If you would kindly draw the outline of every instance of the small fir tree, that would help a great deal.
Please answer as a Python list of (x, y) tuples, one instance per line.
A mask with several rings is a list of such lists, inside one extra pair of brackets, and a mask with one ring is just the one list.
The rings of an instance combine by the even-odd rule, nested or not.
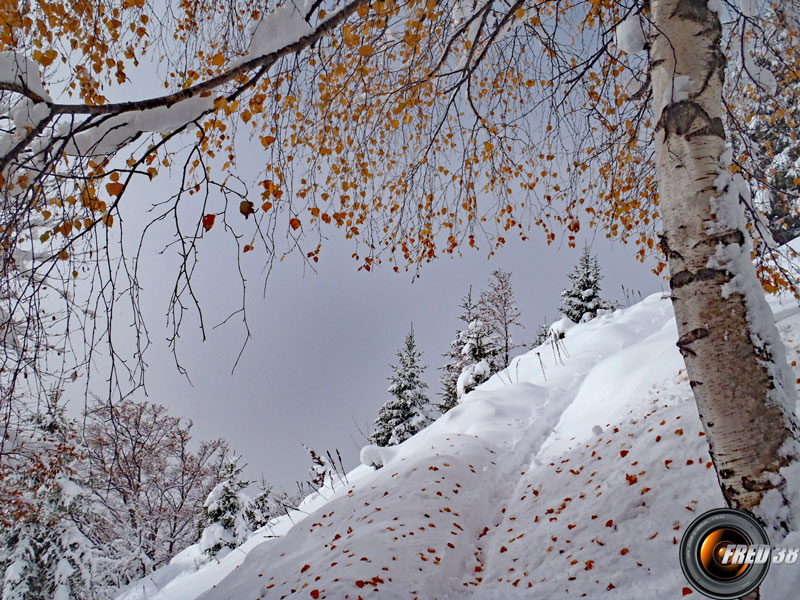
[(596, 257), (592, 257), (587, 246), (585, 247), (580, 258), (579, 262), (568, 276), (572, 287), (561, 292), (562, 302), (562, 313), (575, 323), (585, 322), (595, 318), (600, 309), (609, 308), (609, 304), (600, 297), (600, 288), (599, 284), (601, 277), (599, 265)]
[(524, 345), (515, 343), (512, 337), (512, 328), (523, 326), (520, 320), (521, 313), (516, 303), (511, 282), (511, 272), (498, 269), (493, 271), (488, 290), (481, 293), (478, 309), (480, 319), (486, 325), (499, 349), (498, 363), (504, 368), (510, 363), (512, 351)]
[(461, 398), (502, 368), (501, 350), (494, 339), (488, 326), (479, 317), (470, 322), (466, 330), (462, 331), (459, 336), (462, 344), (461, 353), (464, 360), (464, 365), (456, 383), (457, 399)]
[(543, 323), (538, 326), (532, 345), (533, 348), (538, 347), (544, 344), (549, 340), (550, 336), (550, 330), (545, 320)]
[(399, 444), (420, 431), (433, 421), (435, 413), (425, 392), (427, 385), (422, 379), (422, 374), (427, 367), (420, 362), (422, 354), (416, 348), (412, 323), (411, 330), (406, 337), (403, 349), (397, 352), (398, 364), (392, 365), (393, 373), (389, 378), (390, 384), (387, 391), (392, 395), (391, 399), (382, 406), (374, 423), (374, 430), (369, 439), (371, 443), (381, 446), (386, 446)]
[(200, 548), (210, 556), (214, 557), (224, 548), (234, 548), (244, 542), (251, 530), (247, 514), (247, 509), (251, 503), (249, 497), (242, 491), (251, 483), (242, 478), (243, 467), (238, 466), (239, 457), (230, 455), (221, 469), (221, 480), (210, 493), (203, 506), (204, 527), (200, 541)]
[(273, 519), (286, 513), (287, 499), (285, 492), (275, 491), (274, 487), (264, 479), (263, 474), (262, 476), (257, 494), (247, 506), (245, 513), (250, 529), (254, 531), (265, 526)]
[(469, 364), (462, 351), (464, 345), (462, 339), (462, 333), (476, 317), (478, 312), (478, 307), (472, 300), (471, 286), (468, 292), (461, 300), (460, 307), (462, 311), (458, 318), (464, 324), (462, 329), (458, 330), (454, 339), (450, 344), (450, 349), (442, 355), (447, 359), (446, 364), (438, 369), (444, 372), (440, 377), (442, 388), (440, 395), (442, 401), (437, 407), (443, 414), (455, 406), (458, 401), (457, 382), (464, 368)]

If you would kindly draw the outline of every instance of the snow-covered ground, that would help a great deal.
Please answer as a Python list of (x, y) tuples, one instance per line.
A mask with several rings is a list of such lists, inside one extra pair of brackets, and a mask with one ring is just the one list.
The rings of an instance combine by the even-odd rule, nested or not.
[[(679, 353), (670, 300), (656, 294), (633, 306), (568, 329), (558, 348), (548, 344), (512, 360), (512, 365), (466, 396), (462, 403), (422, 432), (398, 446), (366, 454), (385, 463), (379, 470), (362, 465), (348, 474), (346, 481), (306, 499), (300, 510), (277, 521), (225, 557), (197, 567), (201, 553), (193, 545), (151, 577), (136, 584), (119, 600), (230, 600), (283, 597), (349, 599), (374, 597), (437, 599), (464, 598), (665, 598), (700, 597), (688, 587), (678, 565), (678, 544), (685, 528), (698, 515), (723, 503)], [(800, 344), (800, 307), (786, 296), (770, 301), (793, 367), (797, 364)], [(762, 589), (762, 599), (793, 598), (800, 581), (800, 565), (773, 565)]]

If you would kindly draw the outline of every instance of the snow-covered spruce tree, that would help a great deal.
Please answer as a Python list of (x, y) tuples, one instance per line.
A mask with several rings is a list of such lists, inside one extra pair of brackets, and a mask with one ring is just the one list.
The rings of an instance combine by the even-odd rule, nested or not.
[(456, 383), (456, 389), (458, 400), (471, 391), (481, 383), (488, 380), (490, 376), (505, 366), (501, 364), (501, 350), (487, 324), (478, 317), (470, 322), (466, 330), (462, 331), (459, 336), (462, 345), (461, 350), (464, 365)]
[(45, 414), (36, 413), (26, 418), (18, 439), (22, 443), (13, 454), (13, 465), (5, 464), (0, 476), (3, 481), (3, 501), (0, 510), (0, 590), (3, 600), (82, 600), (95, 597), (101, 586), (94, 587), (95, 560), (99, 558), (91, 542), (83, 532), (90, 508), (89, 494), (77, 482), (78, 462), (82, 459), (78, 445), (75, 425), (65, 417), (61, 408), (54, 407)]
[(575, 323), (586, 322), (596, 317), (599, 309), (608, 308), (609, 304), (600, 297), (600, 288), (599, 284), (601, 277), (599, 264), (597, 258), (591, 256), (588, 247), (584, 247), (578, 263), (568, 277), (571, 283), (570, 287), (561, 292), (562, 304), (562, 313)]
[(499, 349), (498, 363), (504, 368), (509, 364), (512, 351), (524, 345), (515, 343), (512, 337), (512, 328), (516, 327), (523, 328), (520, 318), (521, 314), (515, 299), (511, 282), (511, 272), (501, 269), (497, 269), (492, 272), (492, 278), (489, 283), (488, 290), (481, 292), (478, 308), (479, 319), (487, 326)]
[(405, 339), (404, 347), (397, 353), (398, 363), (391, 366), (393, 373), (389, 378), (390, 384), (387, 390), (393, 397), (379, 409), (378, 417), (374, 420), (374, 430), (369, 438), (370, 442), (379, 446), (387, 446), (399, 444), (423, 429), (434, 420), (436, 413), (425, 392), (427, 385), (422, 379), (422, 374), (427, 367), (420, 362), (422, 353), (417, 350), (412, 323), (411, 328)]
[(202, 550), (211, 557), (216, 557), (224, 548), (234, 548), (244, 542), (251, 531), (250, 523), (247, 514), (250, 498), (242, 491), (251, 483), (241, 478), (243, 467), (238, 466), (239, 457), (233, 454), (226, 458), (221, 470), (221, 480), (210, 493), (203, 506), (204, 527), (199, 543)]
[(550, 336), (550, 329), (546, 322), (544, 322), (538, 326), (535, 336), (532, 343), (532, 347), (536, 347), (540, 346), (544, 344), (549, 340)]
[(448, 360), (439, 370), (443, 371), (440, 380), (442, 387), (440, 395), (443, 401), (436, 406), (443, 414), (455, 406), (458, 402), (457, 381), (468, 361), (462, 352), (463, 346), (462, 333), (477, 316), (478, 308), (472, 299), (472, 287), (470, 286), (468, 293), (462, 297), (460, 305), (461, 312), (458, 318), (463, 324), (462, 328), (457, 331), (448, 351), (442, 355)]
[(281, 515), (285, 514), (288, 497), (284, 492), (276, 491), (273, 485), (267, 482), (262, 475), (257, 493), (247, 506), (245, 510), (245, 514), (250, 528), (254, 531), (268, 524), (272, 519)]

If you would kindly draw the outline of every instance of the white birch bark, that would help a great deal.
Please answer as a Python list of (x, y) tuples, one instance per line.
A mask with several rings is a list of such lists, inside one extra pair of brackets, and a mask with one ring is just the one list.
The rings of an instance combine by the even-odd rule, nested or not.
[[(653, 0), (650, 5), (651, 31), (651, 71), (656, 132), (656, 160), (663, 228), (662, 246), (668, 258), (672, 299), (679, 335), (678, 346), (683, 356), (722, 490), (729, 506), (755, 512), (771, 529), (786, 533), (791, 525), (791, 512), (782, 469), (795, 459), (797, 446), (796, 395), (789, 373), (784, 350), (753, 268), (737, 187), (730, 177), (724, 155), (726, 145), (722, 117), (722, 93), (725, 59), (720, 49), (721, 25), (717, 13), (709, 9), (707, 0)], [(757, 509), (769, 493), (769, 508)]]

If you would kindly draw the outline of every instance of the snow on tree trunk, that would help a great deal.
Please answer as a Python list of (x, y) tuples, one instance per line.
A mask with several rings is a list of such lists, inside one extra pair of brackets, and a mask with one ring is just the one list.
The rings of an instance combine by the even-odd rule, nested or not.
[(796, 456), (797, 427), (794, 412), (796, 399), (783, 348), (750, 259), (750, 246), (738, 197), (742, 187), (730, 178), (723, 125), (721, 94), (726, 60), (720, 49), (721, 26), (718, 14), (706, 0), (654, 0), (652, 4), (651, 71), (656, 129), (656, 159), (663, 226), (662, 247), (668, 259), (672, 297), (679, 337), (678, 345), (685, 362), (724, 497), (731, 507), (752, 510), (778, 531), (786, 531), (791, 517), (782, 469)]

